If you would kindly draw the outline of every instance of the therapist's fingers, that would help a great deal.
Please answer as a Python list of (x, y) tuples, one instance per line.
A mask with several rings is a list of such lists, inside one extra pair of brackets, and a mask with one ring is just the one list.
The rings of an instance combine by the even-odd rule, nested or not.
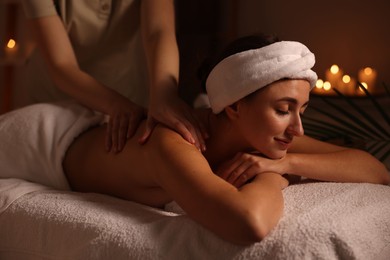
[(112, 121), (111, 128), (111, 133), (112, 151), (115, 153), (119, 152), (118, 151), (118, 146), (119, 132), (119, 128), (120, 122), (117, 115), (110, 120)]
[(106, 130), (105, 141), (106, 151), (109, 152), (111, 151), (112, 147), (112, 137), (111, 139), (112, 131), (112, 122), (110, 119), (107, 124)]
[(196, 143), (194, 143), (197, 148), (203, 152), (207, 149), (206, 145), (206, 141), (209, 137), (209, 135), (205, 125), (192, 108), (188, 108), (186, 111), (186, 116), (183, 120), (184, 125), (191, 134), (195, 142)]
[(106, 133), (106, 148), (107, 152), (111, 152), (116, 153), (122, 150), (125, 142), (125, 141), (127, 129), (126, 120), (125, 118), (121, 123), (121, 117), (120, 115), (111, 116), (108, 122)]
[(129, 115), (125, 114), (121, 114), (123, 115), (120, 115), (118, 125), (119, 123), (118, 132), (117, 147), (116, 152), (121, 152), (127, 140), (128, 133), (128, 129), (130, 128), (129, 124), (130, 118), (129, 120)]
[(157, 123), (156, 122), (152, 117), (148, 117), (146, 124), (145, 130), (144, 131), (140, 138), (138, 140), (139, 143), (142, 144), (146, 143), (148, 139), (153, 131)]
[(121, 152), (125, 146), (127, 140), (133, 136), (138, 128), (138, 127), (144, 116), (144, 109), (140, 107), (135, 107), (129, 112), (121, 112), (110, 117), (108, 124), (106, 136), (106, 148), (108, 152), (112, 151), (115, 153)]

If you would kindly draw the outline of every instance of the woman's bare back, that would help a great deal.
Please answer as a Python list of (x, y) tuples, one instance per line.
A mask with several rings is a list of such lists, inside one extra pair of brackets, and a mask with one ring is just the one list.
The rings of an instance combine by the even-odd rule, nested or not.
[[(172, 200), (169, 196), (154, 180), (150, 165), (153, 164), (147, 156), (147, 150), (151, 148), (152, 144), (140, 145), (137, 140), (139, 135), (142, 134), (143, 124), (138, 130), (134, 137), (128, 140), (122, 152), (116, 154), (106, 152), (104, 145), (106, 130), (106, 125), (88, 130), (77, 138), (68, 149), (63, 163), (63, 167), (69, 183), (73, 190), (83, 192), (94, 192), (103, 193), (129, 200), (156, 207), (160, 207)], [(157, 164), (153, 168), (158, 169)]]

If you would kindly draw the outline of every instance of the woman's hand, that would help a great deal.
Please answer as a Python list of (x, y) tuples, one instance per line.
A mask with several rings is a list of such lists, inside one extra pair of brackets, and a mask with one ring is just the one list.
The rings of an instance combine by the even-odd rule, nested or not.
[(106, 136), (106, 149), (108, 152), (112, 151), (115, 153), (121, 152), (128, 138), (132, 137), (137, 129), (141, 121), (144, 117), (146, 113), (143, 107), (139, 106), (124, 97), (123, 99), (112, 102), (109, 111), (109, 119)]
[(258, 154), (244, 153), (237, 153), (235, 157), (225, 162), (217, 169), (216, 174), (222, 178), (236, 187), (240, 187), (253, 178), (257, 175), (266, 172), (273, 172), (282, 175), (286, 173), (286, 158), (278, 159), (277, 160), (265, 158)]
[(157, 121), (163, 124), (177, 132), (186, 140), (190, 143), (195, 145), (200, 151), (206, 151), (205, 140), (207, 137), (207, 133), (204, 126), (194, 113), (193, 109), (190, 107), (178, 96), (173, 94), (168, 97), (162, 95), (158, 98), (150, 101), (147, 123), (145, 131), (139, 140), (141, 144), (145, 143), (151, 134), (155, 126)]

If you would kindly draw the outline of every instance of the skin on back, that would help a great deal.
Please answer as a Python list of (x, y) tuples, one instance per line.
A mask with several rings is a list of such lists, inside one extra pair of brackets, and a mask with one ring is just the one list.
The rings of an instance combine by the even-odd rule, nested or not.
[[(134, 201), (156, 207), (161, 207), (172, 200), (168, 194), (156, 183), (153, 172), (160, 167), (147, 156), (149, 150), (154, 148), (153, 142), (149, 142), (144, 145), (139, 145), (138, 138), (144, 131), (144, 121), (134, 137), (128, 140), (122, 152), (116, 154), (107, 152), (101, 144), (104, 141), (106, 132), (106, 125), (96, 127), (87, 131), (78, 137), (71, 145), (66, 154), (63, 164), (64, 170), (68, 180), (73, 190), (83, 192), (98, 192), (108, 194), (125, 199)], [(150, 167), (151, 163), (154, 167)]]

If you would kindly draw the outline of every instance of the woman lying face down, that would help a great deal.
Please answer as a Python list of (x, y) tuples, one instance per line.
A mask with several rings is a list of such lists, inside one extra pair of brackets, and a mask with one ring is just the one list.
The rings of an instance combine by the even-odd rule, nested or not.
[(161, 125), (157, 126), (147, 144), (140, 146), (137, 141), (146, 127), (142, 123), (135, 136), (128, 140), (122, 153), (116, 154), (108, 153), (100, 146), (105, 137), (105, 126), (98, 126), (87, 131), (78, 137), (68, 149), (62, 165), (72, 190), (84, 192), (99, 192), (156, 207), (162, 207), (172, 200), (176, 201), (191, 218), (222, 238), (234, 243), (245, 244), (260, 241), (276, 226), (283, 212), (283, 201), (282, 190), (289, 185), (283, 175), (287, 173), (325, 181), (389, 183), (389, 177), (383, 164), (366, 152), (341, 147), (315, 140), (304, 135), (301, 118), (308, 104), (310, 91), (316, 80), (316, 75), (311, 69), (314, 64), (314, 56), (303, 44), (296, 42), (278, 42), (262, 36), (253, 36), (240, 39), (227, 48), (204, 78), (212, 109), (197, 109), (197, 115), (206, 126), (209, 137), (206, 144), (207, 150), (202, 153), (174, 131)]

